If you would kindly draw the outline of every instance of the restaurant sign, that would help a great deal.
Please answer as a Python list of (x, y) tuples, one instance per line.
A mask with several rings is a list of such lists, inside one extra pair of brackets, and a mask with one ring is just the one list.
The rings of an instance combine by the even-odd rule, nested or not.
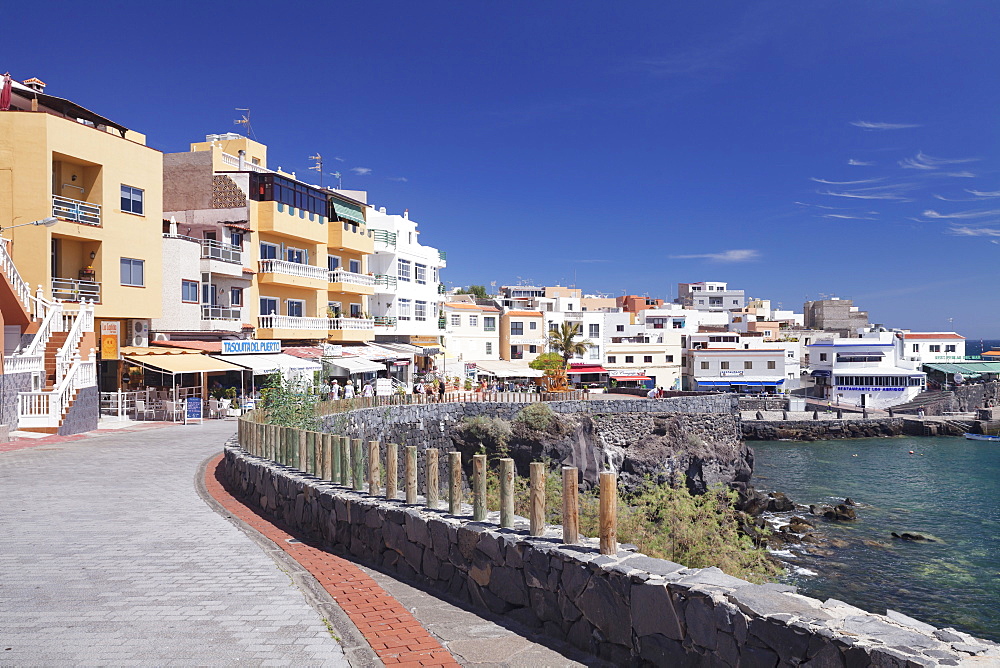
[(272, 354), (281, 352), (281, 345), (280, 340), (266, 340), (247, 339), (243, 340), (223, 340), (221, 354)]

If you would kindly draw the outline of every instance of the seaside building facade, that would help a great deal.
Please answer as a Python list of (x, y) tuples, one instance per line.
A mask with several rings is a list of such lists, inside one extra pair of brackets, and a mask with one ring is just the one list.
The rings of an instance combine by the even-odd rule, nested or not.
[(834, 403), (879, 408), (885, 408), (909, 402), (926, 388), (926, 374), (920, 370), (920, 365), (904, 352), (903, 333), (877, 330), (864, 332), (857, 338), (837, 337), (815, 341), (809, 345), (810, 366), (817, 396)]

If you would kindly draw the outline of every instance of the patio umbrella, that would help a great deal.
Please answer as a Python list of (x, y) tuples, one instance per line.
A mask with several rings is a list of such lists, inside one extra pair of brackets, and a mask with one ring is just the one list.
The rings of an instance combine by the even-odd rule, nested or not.
[(8, 71), (5, 75), (4, 73), (2, 90), (0, 90), (0, 110), (5, 111), (9, 110), (11, 101), (12, 79)]

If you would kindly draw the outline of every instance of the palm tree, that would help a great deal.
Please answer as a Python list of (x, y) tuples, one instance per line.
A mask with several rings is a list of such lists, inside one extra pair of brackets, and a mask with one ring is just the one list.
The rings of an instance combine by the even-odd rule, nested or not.
[(575, 337), (580, 334), (580, 325), (575, 323), (563, 322), (558, 329), (550, 330), (549, 334), (548, 343), (550, 349), (562, 355), (564, 362), (567, 366), (571, 358), (578, 355), (581, 356), (588, 351), (591, 342), (587, 340), (576, 341)]

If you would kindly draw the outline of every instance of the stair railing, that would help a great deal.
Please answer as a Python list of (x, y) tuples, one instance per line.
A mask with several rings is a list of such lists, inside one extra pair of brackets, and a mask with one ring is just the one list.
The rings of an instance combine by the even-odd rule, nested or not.
[(71, 402), (76, 391), (82, 388), (96, 386), (96, 353), (92, 348), (88, 360), (80, 360), (78, 350), (72, 364), (64, 378), (54, 389), (18, 393), (18, 421), (20, 427), (58, 427)]
[(94, 307), (92, 303), (82, 302), (78, 310), (74, 312), (62, 311), (61, 320), (62, 329), (69, 331), (63, 346), (57, 352), (55, 358), (56, 365), (55, 370), (55, 384), (58, 385), (74, 361), (79, 358), (79, 345), (84, 333), (88, 331), (93, 331), (93, 319)]

